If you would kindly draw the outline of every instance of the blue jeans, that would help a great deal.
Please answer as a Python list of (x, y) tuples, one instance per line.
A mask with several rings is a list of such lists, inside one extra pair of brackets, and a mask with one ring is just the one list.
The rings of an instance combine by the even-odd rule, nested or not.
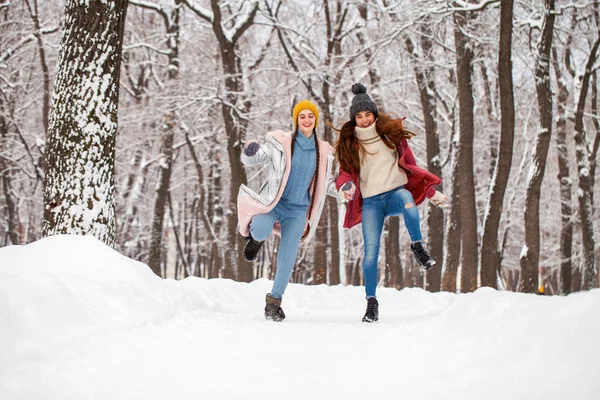
[(278, 203), (269, 213), (255, 215), (252, 219), (250, 227), (250, 231), (253, 238), (258, 241), (262, 241), (268, 238), (272, 231), (275, 222), (279, 221), (281, 228), (281, 239), (277, 257), (277, 269), (271, 293), (271, 297), (281, 299), (291, 277), (297, 254), (300, 241), (306, 224), (307, 206), (295, 206), (285, 205)]
[[(363, 274), (365, 283), (366, 297), (376, 297), (376, 288), (378, 280), (378, 259), (381, 235), (384, 223), (385, 217), (390, 216), (396, 216), (402, 214), (404, 218), (405, 225), (413, 242), (422, 241), (420, 226), (420, 217), (412, 195), (408, 190), (402, 186), (393, 190), (363, 199), (362, 214), (362, 226), (364, 245)], [(412, 203), (412, 207), (406, 207), (408, 203)]]

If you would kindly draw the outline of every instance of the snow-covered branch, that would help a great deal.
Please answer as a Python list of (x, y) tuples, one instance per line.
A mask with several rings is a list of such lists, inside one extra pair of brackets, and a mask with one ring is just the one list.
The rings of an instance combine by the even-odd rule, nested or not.
[[(0, 53), (0, 63), (7, 61), (14, 53), (23, 47), (30, 42), (36, 39), (36, 37), (33, 33), (22, 38), (14, 47), (6, 49), (4, 52)], [(50, 28), (46, 28), (39, 31), (43, 35), (53, 33), (58, 31), (58, 27), (54, 27)]]
[(139, 48), (145, 48), (151, 50), (155, 52), (163, 55), (167, 55), (167, 56), (171, 54), (171, 51), (162, 50), (150, 44), (144, 43), (137, 43), (132, 45), (126, 46), (123, 47), (124, 50), (131, 50)]
[(460, 0), (454, 0), (455, 7), (449, 7), (448, 10), (451, 11), (480, 11), (491, 5), (498, 4), (502, 1), (500, 0), (484, 0), (479, 3), (471, 3), (466, 1)]
[(588, 7), (593, 6), (595, 5), (596, 1), (588, 1), (590, 2), (580, 4), (570, 3), (571, 4), (561, 5), (557, 6), (555, 13), (555, 14), (559, 15), (563, 14), (563, 12), (567, 10), (572, 9), (578, 10), (585, 9)]
[(194, 2), (186, 0), (182, 0), (183, 5), (184, 4), (193, 12), (198, 16), (203, 19), (212, 24), (214, 19), (214, 14), (210, 11), (198, 5)]
[(259, 4), (257, 0), (253, 0), (250, 11), (243, 17), (238, 19), (235, 25), (227, 36), (231, 37), (231, 41), (235, 43), (252, 24), (257, 13)]
[(162, 6), (155, 3), (150, 2), (142, 0), (129, 0), (129, 4), (145, 9), (152, 10), (160, 14), (164, 21), (166, 27), (169, 27), (171, 24), (170, 19), (168, 14)]

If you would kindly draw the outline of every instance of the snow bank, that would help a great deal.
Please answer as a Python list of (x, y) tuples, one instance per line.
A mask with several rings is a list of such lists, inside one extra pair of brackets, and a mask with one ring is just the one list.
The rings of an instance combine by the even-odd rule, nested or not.
[(160, 280), (143, 264), (124, 257), (91, 237), (55, 236), (24, 246), (0, 248), (0, 399), (195, 399), (264, 399), (268, 397), (330, 399), (483, 399), (600, 399), (600, 289), (560, 297), (514, 293), (482, 288), (470, 294), (429, 293), (417, 288), (401, 290), (379, 287), (380, 322), (373, 324), (360, 323), (366, 304), (363, 287), (289, 285), (282, 304), (288, 317), (283, 323), (266, 322), (263, 317), (264, 297), (273, 283), (264, 278), (247, 284), (229, 280), (189, 278), (181, 281)]
[(184, 294), (154, 275), (146, 265), (127, 258), (91, 236), (59, 235), (46, 238), (25, 246), (12, 246), (0, 248), (0, 327), (0, 346), (5, 354), (22, 355), (43, 353), (59, 345), (68, 345), (73, 339), (116, 329), (122, 329), (166, 318), (173, 314), (173, 306)]

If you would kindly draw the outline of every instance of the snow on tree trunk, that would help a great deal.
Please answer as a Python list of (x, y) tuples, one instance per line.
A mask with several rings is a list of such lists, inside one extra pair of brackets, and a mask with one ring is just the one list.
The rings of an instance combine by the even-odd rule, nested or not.
[(66, 0), (57, 72), (54, 84), (45, 159), (46, 163), (43, 234), (47, 236), (58, 234), (91, 234), (111, 247), (115, 247), (114, 167), (120, 68), (123, 34), (128, 0)]
[(539, 44), (535, 70), (535, 79), (540, 119), (540, 125), (537, 134), (533, 158), (526, 185), (526, 201), (524, 217), (525, 233), (525, 243), (521, 252), (520, 261), (521, 273), (519, 285), (519, 292), (536, 292), (538, 288), (538, 269), (540, 242), (539, 209), (541, 185), (543, 180), (552, 130), (552, 96), (549, 66), (555, 16), (554, 11), (555, 0), (544, 0), (544, 25)]
[(498, 66), (501, 114), (501, 133), (495, 170), (492, 181), (489, 201), (484, 220), (484, 226), (480, 254), (481, 285), (497, 288), (497, 279), (501, 265), (501, 260), (498, 241), (500, 220), (502, 212), (505, 193), (512, 163), (515, 119), (511, 54), (512, 32), (513, 0), (504, 0), (501, 5), (500, 37), (499, 61)]

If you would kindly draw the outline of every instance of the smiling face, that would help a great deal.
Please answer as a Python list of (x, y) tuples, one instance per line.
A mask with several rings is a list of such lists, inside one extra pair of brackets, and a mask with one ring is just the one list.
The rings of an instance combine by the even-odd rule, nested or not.
[(375, 120), (375, 118), (374, 114), (370, 111), (362, 111), (357, 113), (355, 117), (356, 125), (360, 128), (367, 128), (373, 124)]
[(306, 137), (310, 137), (313, 133), (315, 127), (316, 119), (314, 113), (307, 109), (303, 109), (298, 115), (298, 126), (300, 130)]

